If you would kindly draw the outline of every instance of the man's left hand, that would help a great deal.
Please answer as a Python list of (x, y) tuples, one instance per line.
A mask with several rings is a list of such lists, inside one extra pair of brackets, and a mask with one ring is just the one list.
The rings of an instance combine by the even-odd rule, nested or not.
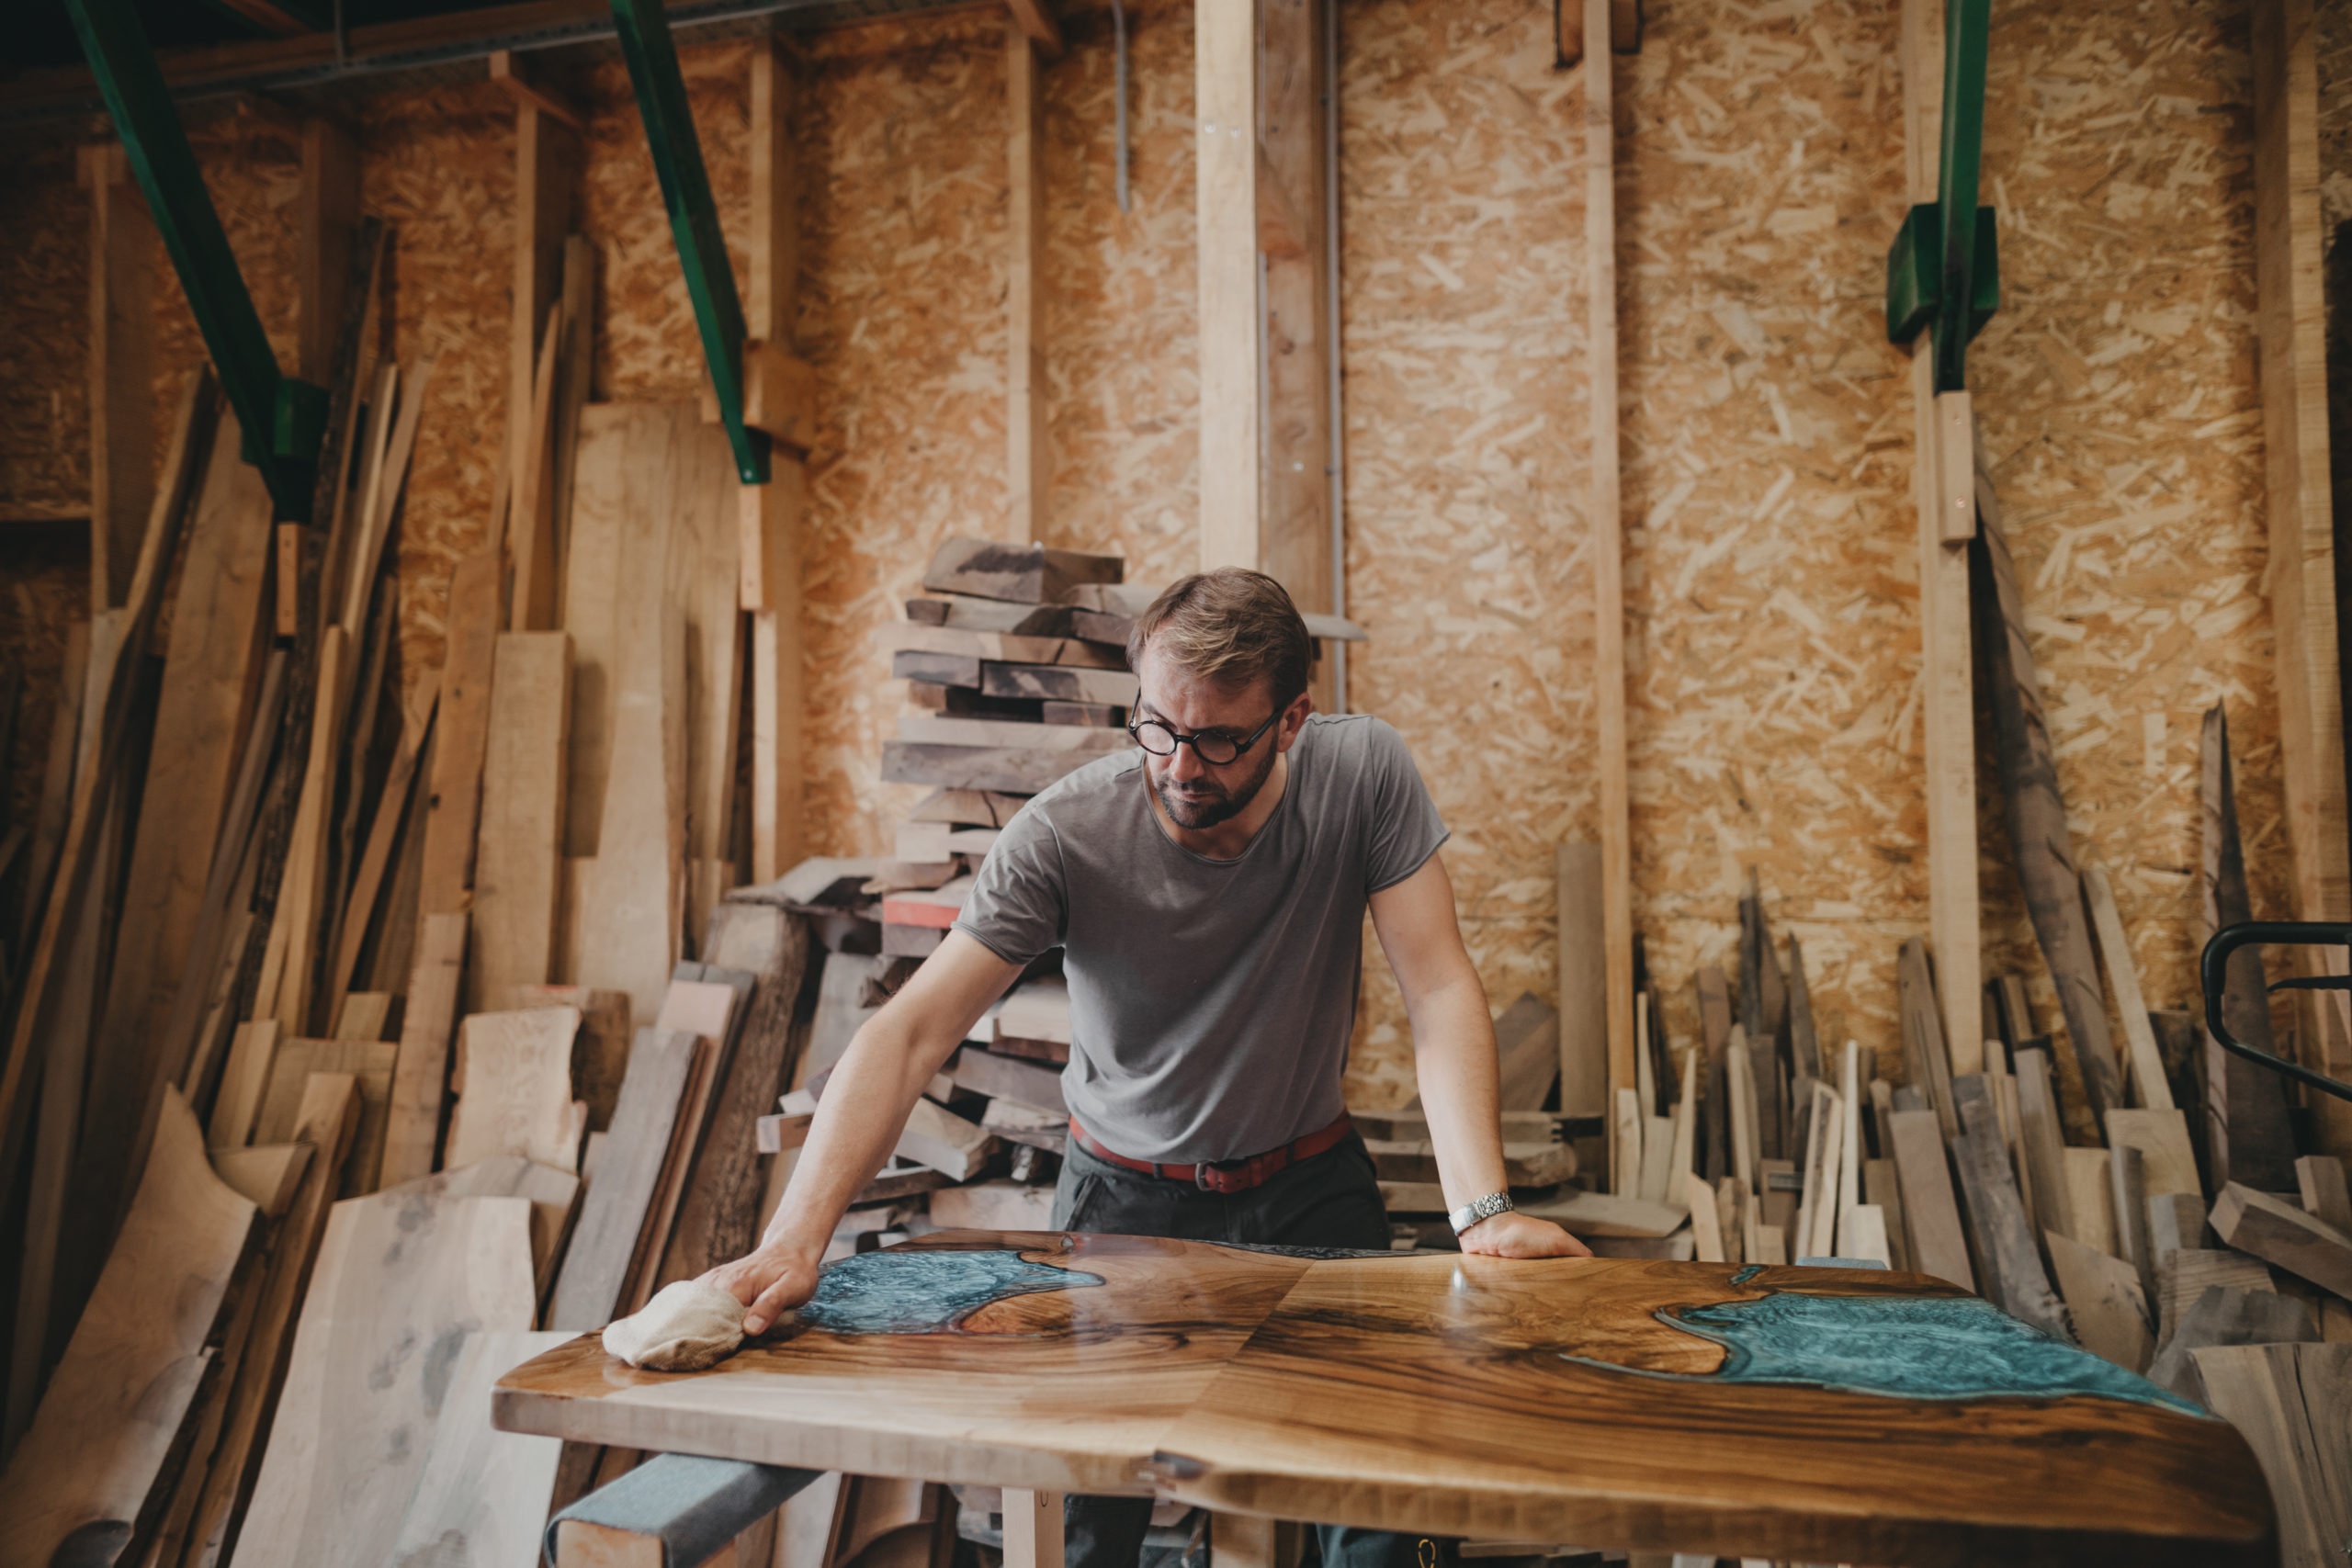
[(1497, 1213), (1473, 1226), (1458, 1238), (1463, 1253), (1521, 1258), (1593, 1256), (1590, 1248), (1555, 1224), (1512, 1211)]

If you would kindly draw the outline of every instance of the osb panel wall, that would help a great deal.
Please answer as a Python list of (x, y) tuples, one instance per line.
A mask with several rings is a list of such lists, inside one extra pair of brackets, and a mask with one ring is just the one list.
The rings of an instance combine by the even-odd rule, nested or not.
[(391, 225), (395, 240), (389, 268), (390, 351), (406, 378), (434, 357), (401, 518), (397, 557), (401, 595), (400, 672), (405, 690), (435, 677), (444, 653), (448, 580), (457, 559), (486, 543), (500, 450), (506, 433), (510, 224), (514, 186), (514, 111), (503, 93), (486, 84), (368, 99), (360, 140), (363, 207)]
[(89, 502), (87, 398), (85, 385), (89, 304), (86, 282), (91, 222), (88, 200), (76, 181), (74, 148), (60, 139), (12, 142), (0, 164), (0, 231), (9, 237), (0, 251), (0, 519), (85, 514)]
[[(1554, 990), (1552, 846), (1594, 830), (1589, 575), (1580, 77), (1555, 70), (1551, 7), (1521, 0), (1473, 0), (1443, 6), (1394, 0), (1345, 10), (1341, 70), (1342, 256), (1350, 615), (1374, 628), (1374, 640), (1350, 651), (1351, 706), (1385, 716), (1404, 733), (1453, 836), (1445, 852), (1471, 950), (1498, 1009), (1523, 989)], [(1410, 1094), (1410, 1038), (1386, 964), (1374, 956), (1351, 1069), (1351, 1100), (1368, 1105)]]
[(1130, 209), (1119, 211), (1115, 188), (1114, 79), (1110, 17), (1102, 11), (1066, 19), (1070, 51), (1045, 73), (1047, 299), (1045, 318), (1052, 480), (1047, 505), (1048, 541), (1066, 547), (1124, 554), (1131, 581), (1164, 584), (1197, 568), (1198, 344), (1192, 12), (1183, 0), (1147, 0), (1128, 6)]

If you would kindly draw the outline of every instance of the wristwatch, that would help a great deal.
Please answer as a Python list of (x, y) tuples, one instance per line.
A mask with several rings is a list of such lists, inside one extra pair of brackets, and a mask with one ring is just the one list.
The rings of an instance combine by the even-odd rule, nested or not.
[(1490, 1193), (1451, 1212), (1447, 1220), (1457, 1237), (1486, 1219), (1515, 1208), (1512, 1199), (1506, 1190)]

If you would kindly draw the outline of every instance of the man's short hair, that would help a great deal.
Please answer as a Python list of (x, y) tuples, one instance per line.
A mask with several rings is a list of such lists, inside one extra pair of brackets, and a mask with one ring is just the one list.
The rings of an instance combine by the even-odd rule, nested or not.
[(1238, 691), (1263, 678), (1270, 682), (1276, 711), (1285, 708), (1308, 687), (1316, 649), (1288, 592), (1271, 576), (1246, 569), (1227, 567), (1185, 577), (1166, 589), (1135, 621), (1126, 645), (1130, 667), (1139, 671), (1146, 647), (1153, 647), (1176, 667), (1228, 691)]

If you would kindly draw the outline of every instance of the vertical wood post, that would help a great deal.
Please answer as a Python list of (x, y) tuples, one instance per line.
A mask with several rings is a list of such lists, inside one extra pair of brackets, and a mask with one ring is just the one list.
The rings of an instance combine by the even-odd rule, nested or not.
[[(777, 878), (800, 858), (803, 738), (799, 538), (807, 506), (804, 455), (781, 442), (772, 447), (770, 483), (741, 489), (742, 607), (751, 614), (752, 707), (752, 872), (755, 883)], [(772, 36), (752, 51), (751, 69), (751, 211), (746, 326), (750, 336), (789, 351), (794, 335), (798, 265), (798, 167), (790, 125), (795, 89), (794, 66), (785, 40)]]
[[(1981, 921), (1977, 871), (1975, 769), (1967, 543), (1973, 531), (1973, 425), (1965, 392), (1935, 393), (1931, 334), (1922, 333), (1913, 344), (1911, 378), (1915, 407), (1915, 487), (1920, 557), (1921, 671), (1931, 948), (1951, 1072), (1956, 1076), (1982, 1071)], [(1942, 0), (1903, 0), (1901, 21), (1906, 203), (1915, 205), (1937, 200), (1944, 53)]]
[[(1330, 458), (1330, 387), (1327, 356), (1336, 315), (1329, 287), (1324, 97), (1329, 89), (1323, 45), (1327, 0), (1260, 0), (1257, 131), (1263, 152), (1257, 178), (1272, 183), (1280, 204), (1296, 216), (1298, 250), (1264, 255), (1264, 282), (1261, 532), (1259, 567), (1283, 582), (1303, 611), (1328, 612), (1333, 607)], [(1327, 694), (1318, 688), (1317, 707), (1328, 707)]]
[(1009, 229), (1011, 243), (1008, 298), (1008, 540), (1023, 543), (1044, 541), (1047, 490), (1050, 479), (1042, 337), (1045, 254), (1043, 91), (1037, 48), (1017, 18), (1008, 17), (1005, 28), (1008, 102)]
[(1257, 568), (1262, 559), (1260, 472), (1261, 460), (1261, 389), (1263, 340), (1257, 223), (1257, 57), (1256, 0), (1197, 0), (1194, 12), (1197, 135), (1197, 206), (1201, 424), (1199, 548), (1203, 570), (1229, 565)]
[(341, 122), (318, 115), (303, 120), (300, 130), (301, 170), (298, 262), (298, 377), (315, 385), (326, 386), (350, 264), (350, 251), (359, 215), (359, 171), (356, 140)]
[[(572, 228), (573, 195), (582, 165), (579, 133), (536, 101), (518, 96), (516, 109), (516, 170), (507, 426), (504, 462), (508, 497), (523, 493), (522, 479), (530, 453), (536, 362), (549, 309), (560, 295), (564, 242)], [(538, 519), (515, 517), (507, 524), (505, 535), (519, 558)], [(546, 487), (537, 487), (544, 504), (552, 498)]]
[[(2311, 0), (2256, 0), (2251, 20), (2254, 80), (2257, 314), (2270, 577), (2293, 914), (2300, 920), (2342, 920), (2352, 917), (2352, 849), (2347, 849), (2346, 766), (2338, 652), (2322, 269), (2323, 258), (2314, 9)], [(2306, 992), (2299, 1012), (2304, 1065), (2339, 1074), (2352, 1065), (2341, 998)], [(2350, 1113), (2329, 1097), (2313, 1097), (2330, 1125), (2345, 1124)], [(2324, 950), (2297, 949), (2307, 974), (2318, 972)], [(2346, 966), (2339, 950), (2324, 950), (2325, 968), (2340, 974)], [(2329, 1145), (2352, 1148), (2352, 1124)]]
[(81, 178), (92, 199), (88, 381), (90, 438), (92, 614), (101, 614), (126, 602), (153, 502), (156, 437), (153, 382), (153, 299), (152, 258), (158, 243), (154, 226), (119, 143), (83, 148), (80, 159)]
[(1614, 114), (1610, 0), (1583, 0), (1591, 425), (1593, 578), (1601, 861), (1601, 907), (1609, 1089), (1613, 1092), (1635, 1086), (1630, 855), (1630, 819), (1619, 448), (1614, 199)]

